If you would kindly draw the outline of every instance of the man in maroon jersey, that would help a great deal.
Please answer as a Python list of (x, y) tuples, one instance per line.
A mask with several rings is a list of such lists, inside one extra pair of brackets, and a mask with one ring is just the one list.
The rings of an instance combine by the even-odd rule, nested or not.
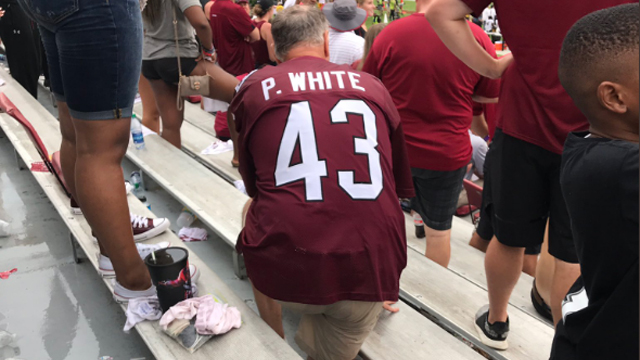
[[(569, 29), (578, 19), (593, 11), (628, 2), (628, 0), (537, 0), (435, 0), (427, 13), (427, 18), (448, 48), (469, 66), (483, 75), (495, 78), (503, 76), (498, 112), (497, 131), (485, 162), (491, 179), (485, 183), (485, 204), (491, 217), (497, 240), (490, 243), (485, 260), (490, 305), (480, 310), (476, 316), (476, 327), (479, 337), (485, 344), (500, 349), (507, 348), (507, 336), (509, 329), (507, 307), (510, 295), (520, 276), (525, 247), (542, 243), (547, 217), (549, 221), (549, 253), (556, 258), (551, 293), (551, 307), (555, 324), (561, 319), (561, 301), (579, 274), (578, 260), (571, 233), (569, 217), (560, 188), (559, 177), (562, 147), (569, 132), (586, 130), (589, 124), (560, 84), (557, 71), (562, 40)], [(494, 2), (501, 29), (514, 55), (495, 60), (478, 45), (464, 21), (464, 15), (473, 12), (478, 15), (490, 2)]]
[[(426, 235), (426, 257), (447, 268), (450, 258), (451, 250), (450, 243), (452, 219), (455, 214), (464, 176), (472, 156), (472, 148), (468, 131), (471, 125), (473, 109), (473, 99), (484, 102), (497, 101), (499, 90), (499, 81), (483, 77), (455, 57), (440, 40), (424, 16), (430, 0), (417, 0), (416, 13), (391, 23), (376, 37), (362, 70), (379, 78), (391, 94), (400, 114), (405, 132), (416, 197), (412, 199), (411, 206), (423, 218)], [(469, 22), (474, 38), (490, 54), (495, 57), (495, 49), (486, 33), (478, 26)]]
[(353, 359), (376, 322), (385, 300), (398, 301), (400, 275), (406, 264), (406, 239), (403, 215), (397, 197), (412, 197), (413, 190), (400, 119), (390, 96), (380, 81), (367, 74), (354, 71), (348, 66), (331, 64), (328, 60), (328, 22), (316, 7), (296, 6), (277, 14), (272, 29), (278, 66), (264, 68), (248, 76), (239, 86), (228, 111), (234, 114), (239, 137), (240, 170), (248, 193), (253, 199), (246, 216), (246, 225), (238, 240), (238, 250), (244, 254), (247, 271), (254, 287), (258, 304), (265, 296), (303, 314), (296, 338), (300, 347), (313, 359)]
[[(208, 3), (205, 7), (205, 13), (209, 21), (213, 36), (213, 40), (217, 56), (217, 60), (221, 68), (227, 72), (235, 76), (239, 76), (251, 72), (254, 68), (255, 63), (250, 43), (260, 40), (259, 29), (256, 28), (244, 8), (230, 0), (216, 0)], [(234, 155), (232, 161), (234, 167), (238, 167), (237, 158), (237, 146), (235, 129), (231, 126), (229, 127), (231, 137), (234, 141)]]

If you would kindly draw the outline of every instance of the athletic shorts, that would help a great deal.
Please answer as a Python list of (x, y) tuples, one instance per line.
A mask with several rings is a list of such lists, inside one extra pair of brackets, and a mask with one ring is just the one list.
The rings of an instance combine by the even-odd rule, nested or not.
[(452, 223), (452, 219), (456, 211), (459, 197), (462, 187), (463, 179), (467, 169), (467, 164), (459, 169), (451, 171), (441, 171), (413, 168), (411, 169), (416, 197), (411, 199), (411, 207), (420, 214), (426, 226), (432, 229), (442, 231), (451, 229)]
[[(173, 84), (177, 85), (179, 80), (179, 75), (177, 58), (173, 57), (174, 58), (166, 58), (154, 60), (144, 60), (142, 63), (142, 73), (144, 77), (150, 80), (162, 80), (169, 84)], [(182, 75), (189, 76), (197, 65), (196, 58), (181, 58)]]
[(486, 162), (485, 182), (483, 194), (483, 206), (490, 219), (497, 238), (504, 245), (515, 247), (532, 247), (542, 244), (547, 221), (549, 218), (549, 253), (556, 258), (571, 263), (578, 263), (576, 251), (572, 237), (569, 217), (559, 183), (561, 155), (546, 150), (538, 146), (505, 134), (500, 129), (496, 129), (495, 136), (488, 152)]
[(133, 104), (139, 79), (143, 34), (141, 14), (138, 0), (101, 1), (87, 0), (19, 0), (29, 16), (39, 24), (40, 31), (49, 64), (51, 88), (57, 101), (67, 102), (72, 118), (84, 120), (106, 120), (131, 117)]
[(383, 302), (343, 301), (328, 305), (310, 305), (297, 303), (281, 302), (282, 306), (302, 315), (295, 338), (296, 343), (306, 354), (316, 360), (352, 359), (356, 357), (368, 335), (374, 328), (383, 309)]
[[(487, 241), (491, 241), (494, 235), (494, 232), (490, 217), (487, 213), (484, 204), (484, 194), (483, 196), (483, 205), (480, 211), (480, 216), (479, 220), (477, 224), (476, 232), (480, 238)], [(538, 244), (533, 246), (527, 246), (525, 249), (525, 255), (539, 255), (541, 251), (542, 244)]]

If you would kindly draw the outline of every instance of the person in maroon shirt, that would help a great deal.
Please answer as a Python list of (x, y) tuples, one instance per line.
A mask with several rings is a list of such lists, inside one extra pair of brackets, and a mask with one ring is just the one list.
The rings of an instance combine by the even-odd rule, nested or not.
[[(455, 213), (463, 179), (471, 159), (472, 149), (468, 132), (472, 119), (473, 99), (485, 102), (498, 100), (499, 82), (481, 76), (455, 57), (440, 40), (423, 15), (430, 0), (419, 0), (416, 5), (417, 13), (392, 22), (377, 37), (365, 62), (363, 70), (381, 79), (391, 94), (400, 114), (405, 132), (414, 185), (417, 196), (412, 201), (412, 208), (419, 213), (425, 223), (426, 243), (426, 256), (444, 267), (448, 266), (451, 251), (450, 242), (452, 219)], [(495, 48), (481, 28), (474, 24), (468, 23), (475, 39), (490, 56), (495, 56)]]
[(270, 21), (273, 17), (275, 9), (275, 5), (273, 0), (258, 0), (256, 4), (253, 8), (253, 13), (258, 19), (254, 20), (254, 24), (259, 30), (260, 40), (251, 44), (254, 53), (255, 61), (255, 68), (260, 68), (266, 65), (276, 65), (273, 42), (273, 37), (271, 31), (271, 25)]
[(398, 301), (400, 275), (406, 264), (406, 238), (403, 214), (398, 201), (398, 197), (410, 197), (414, 195), (400, 118), (389, 94), (380, 81), (370, 75), (352, 70), (349, 66), (332, 64), (328, 60), (328, 22), (320, 10), (307, 6), (294, 6), (278, 14), (272, 25), (278, 67), (265, 67), (246, 77), (239, 86), (229, 109), (234, 116), (238, 132), (240, 171), (248, 193), (253, 199), (246, 213), (246, 224), (239, 237), (237, 248), (244, 256), (248, 275), (252, 282), (261, 314), (265, 318), (262, 298), (274, 299), (303, 315), (295, 341), (313, 359), (353, 359), (376, 322), (385, 301)]
[[(205, 13), (209, 21), (213, 36), (213, 40), (216, 50), (218, 63), (221, 68), (232, 75), (237, 76), (251, 72), (254, 68), (254, 62), (250, 43), (258, 41), (260, 38), (259, 30), (254, 26), (248, 14), (240, 5), (236, 4), (231, 0), (216, 0), (209, 3), (205, 6)], [(231, 138), (234, 142), (234, 155), (232, 161), (234, 167), (238, 167), (236, 134), (234, 127), (229, 126)]]
[[(486, 76), (494, 78), (502, 76), (502, 82), (496, 132), (486, 162), (491, 181), (485, 183), (485, 199), (497, 240), (490, 243), (485, 260), (490, 305), (479, 310), (475, 320), (479, 337), (485, 344), (500, 349), (509, 347), (506, 340), (509, 329), (507, 308), (510, 295), (520, 276), (525, 247), (542, 243), (546, 223), (549, 218), (549, 252), (556, 258), (551, 293), (551, 307), (555, 324), (561, 319), (561, 301), (579, 274), (578, 260), (571, 233), (569, 216), (560, 188), (559, 178), (562, 146), (569, 132), (588, 129), (587, 122), (560, 84), (557, 72), (562, 40), (572, 24), (585, 15), (596, 10), (628, 2), (628, 0), (543, 0), (537, 1), (513, 0), (436, 0), (426, 15), (433, 27), (450, 50), (473, 69)], [(496, 60), (486, 54), (463, 23), (464, 16), (472, 12), (479, 15), (490, 2), (495, 3), (501, 30), (508, 42), (513, 54)]]
[(250, 43), (260, 40), (258, 31), (253, 24), (249, 16), (243, 8), (231, 0), (216, 0), (213, 5), (205, 7), (205, 11), (209, 20), (213, 36), (213, 40), (217, 55), (217, 59), (221, 68), (232, 75), (236, 76), (250, 72), (254, 69), (254, 65), (251, 47)]

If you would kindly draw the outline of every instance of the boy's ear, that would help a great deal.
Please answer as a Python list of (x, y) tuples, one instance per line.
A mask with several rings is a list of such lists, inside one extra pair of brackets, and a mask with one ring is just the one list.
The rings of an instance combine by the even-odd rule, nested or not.
[(608, 81), (604, 81), (597, 87), (597, 97), (602, 106), (611, 111), (618, 114), (623, 114), (627, 112), (628, 108), (627, 99), (628, 94), (624, 91), (624, 87), (620, 84)]

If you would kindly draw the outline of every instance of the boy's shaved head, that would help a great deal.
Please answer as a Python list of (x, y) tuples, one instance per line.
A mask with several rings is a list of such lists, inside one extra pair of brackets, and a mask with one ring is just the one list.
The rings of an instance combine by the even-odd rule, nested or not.
[(616, 6), (591, 13), (577, 21), (568, 32), (564, 40), (561, 52), (559, 67), (559, 75), (562, 85), (573, 98), (591, 87), (588, 83), (593, 82), (588, 80), (596, 80), (597, 84), (604, 80), (615, 81), (618, 77), (631, 75), (624, 74), (625, 68), (624, 64), (619, 63), (625, 55), (632, 55), (638, 52), (640, 37), (640, 9), (638, 3)]
[(640, 8), (637, 2), (613, 7), (594, 12), (583, 17), (574, 24), (565, 37), (561, 51), (558, 74), (562, 85), (583, 113), (591, 120), (603, 119), (602, 106), (606, 92), (603, 88), (604, 83), (612, 89), (628, 93), (638, 84), (638, 54), (640, 38)]

